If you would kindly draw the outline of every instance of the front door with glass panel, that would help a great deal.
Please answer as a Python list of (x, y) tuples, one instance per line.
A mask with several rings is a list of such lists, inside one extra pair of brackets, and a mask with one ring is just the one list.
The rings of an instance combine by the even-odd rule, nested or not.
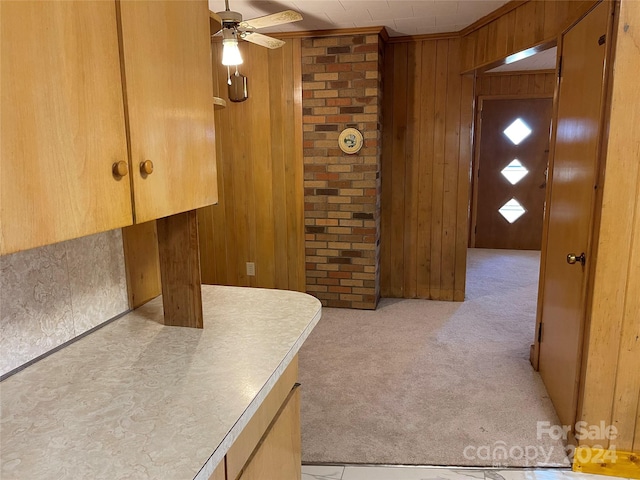
[(477, 179), (477, 191), (475, 209), (474, 241), (471, 245), (480, 248), (540, 250), (541, 245), (549, 140), (549, 134), (552, 106), (552, 98), (527, 98), (523, 99), (482, 99), (481, 104), (481, 116)]

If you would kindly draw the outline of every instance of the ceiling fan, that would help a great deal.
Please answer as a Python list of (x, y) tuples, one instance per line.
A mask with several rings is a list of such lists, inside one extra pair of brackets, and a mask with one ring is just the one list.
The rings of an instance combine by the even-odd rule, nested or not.
[(303, 20), (302, 14), (293, 10), (287, 10), (272, 14), (244, 21), (240, 12), (231, 11), (229, 7), (229, 0), (225, 0), (225, 10), (221, 12), (217, 12), (222, 21), (222, 28), (216, 35), (222, 33), (223, 39), (223, 53), (222, 64), (228, 66), (241, 64), (242, 60), (238, 47), (238, 38), (255, 44), (272, 49), (278, 48), (284, 45), (284, 41), (255, 32), (259, 29)]

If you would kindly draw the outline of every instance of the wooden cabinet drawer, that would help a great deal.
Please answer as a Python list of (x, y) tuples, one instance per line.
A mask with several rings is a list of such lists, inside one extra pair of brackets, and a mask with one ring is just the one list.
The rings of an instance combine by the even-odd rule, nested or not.
[(296, 386), (291, 392), (244, 469), (239, 480), (301, 480), (301, 443), (300, 420), (300, 389)]
[(227, 479), (232, 480), (237, 478), (261, 439), (293, 388), (298, 376), (298, 357), (296, 356), (273, 388), (257, 411), (243, 430), (229, 450), (226, 457)]

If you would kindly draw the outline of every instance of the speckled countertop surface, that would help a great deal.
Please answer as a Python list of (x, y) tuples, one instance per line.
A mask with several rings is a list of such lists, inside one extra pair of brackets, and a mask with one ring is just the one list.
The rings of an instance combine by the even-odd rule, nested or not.
[(0, 383), (0, 476), (1, 480), (20, 479), (207, 479), (297, 352), (319, 319), (322, 310), (317, 299), (298, 292), (203, 285), (204, 330), (165, 326), (155, 321), (163, 316), (160, 297)]

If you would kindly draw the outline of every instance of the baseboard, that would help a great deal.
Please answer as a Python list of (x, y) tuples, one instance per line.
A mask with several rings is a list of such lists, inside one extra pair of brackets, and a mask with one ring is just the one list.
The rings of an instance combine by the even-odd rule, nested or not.
[(583, 473), (604, 475), (637, 479), (640, 479), (640, 453), (636, 452), (637, 453), (578, 446), (575, 451), (573, 461), (573, 471)]

